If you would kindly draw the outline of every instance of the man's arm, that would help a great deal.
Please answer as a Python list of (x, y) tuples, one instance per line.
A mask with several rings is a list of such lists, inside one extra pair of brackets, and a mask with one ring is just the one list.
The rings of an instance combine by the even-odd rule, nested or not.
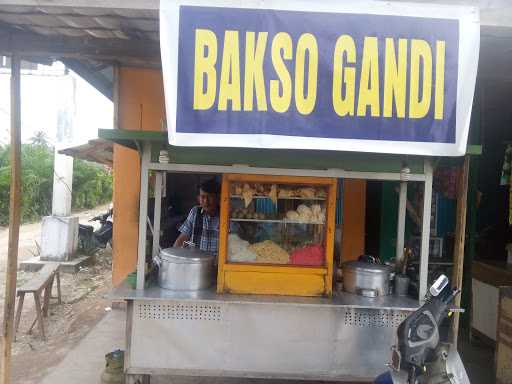
[(180, 234), (175, 241), (174, 246), (175, 247), (183, 247), (184, 242), (189, 240), (191, 237), (193, 228), (193, 224), (197, 213), (197, 209), (192, 208), (189, 214), (184, 222), (179, 229)]
[(175, 247), (183, 247), (184, 242), (189, 240), (191, 238), (185, 233), (181, 233), (177, 238), (175, 241), (174, 246)]

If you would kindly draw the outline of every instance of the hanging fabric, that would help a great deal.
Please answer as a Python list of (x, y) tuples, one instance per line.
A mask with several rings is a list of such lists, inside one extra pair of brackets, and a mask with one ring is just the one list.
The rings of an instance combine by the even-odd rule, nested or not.
[(457, 191), (457, 182), (459, 175), (459, 167), (455, 166), (441, 166), (436, 168), (434, 176), (434, 183), (433, 187), (435, 191), (442, 193), (442, 195), (448, 199), (455, 200)]

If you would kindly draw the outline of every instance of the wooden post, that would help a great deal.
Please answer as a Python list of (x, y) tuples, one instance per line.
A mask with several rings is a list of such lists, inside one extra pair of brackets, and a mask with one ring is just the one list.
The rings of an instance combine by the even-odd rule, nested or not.
[(0, 384), (7, 384), (11, 383), (11, 347), (14, 334), (14, 319), (16, 291), (18, 247), (20, 221), (21, 189), (21, 166), (20, 162), (21, 148), (21, 138), (20, 85), (20, 58), (14, 54), (11, 58), (11, 111), (10, 115), (11, 119), (11, 173), (10, 196), (9, 225), (8, 252), (5, 293), (4, 314), (2, 330), (2, 351), (0, 367)]
[(115, 129), (119, 129), (119, 92), (120, 94), (119, 85), (119, 74), (120, 68), (118, 63), (113, 64), (113, 128)]
[[(466, 155), (460, 176), (459, 177), (457, 188), (457, 197), (456, 220), (454, 254), (453, 259), (454, 265), (452, 279), (452, 287), (462, 288), (464, 257), (466, 220), (467, 206), (468, 179), (469, 177), (469, 156)], [(455, 313), (452, 322), (450, 332), (450, 339), (456, 347), (457, 345), (460, 314)], [(453, 302), (456, 307), (460, 306), (461, 300), (461, 296), (459, 293)]]

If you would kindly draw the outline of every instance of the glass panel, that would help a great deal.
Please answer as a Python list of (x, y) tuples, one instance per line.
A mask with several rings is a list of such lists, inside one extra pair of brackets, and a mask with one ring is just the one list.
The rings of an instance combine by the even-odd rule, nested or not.
[(230, 201), (230, 234), (228, 238), (228, 261), (240, 263), (315, 266), (321, 266), (325, 264), (325, 233), (327, 188), (320, 186), (278, 184), (262, 183), (232, 183)]

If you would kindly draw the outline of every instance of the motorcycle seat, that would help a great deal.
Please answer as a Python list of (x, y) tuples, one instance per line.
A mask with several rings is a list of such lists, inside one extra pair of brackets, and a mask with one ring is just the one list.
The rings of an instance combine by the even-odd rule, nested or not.
[(94, 227), (90, 225), (80, 224), (79, 225), (79, 230), (82, 231), (93, 233), (94, 231)]

